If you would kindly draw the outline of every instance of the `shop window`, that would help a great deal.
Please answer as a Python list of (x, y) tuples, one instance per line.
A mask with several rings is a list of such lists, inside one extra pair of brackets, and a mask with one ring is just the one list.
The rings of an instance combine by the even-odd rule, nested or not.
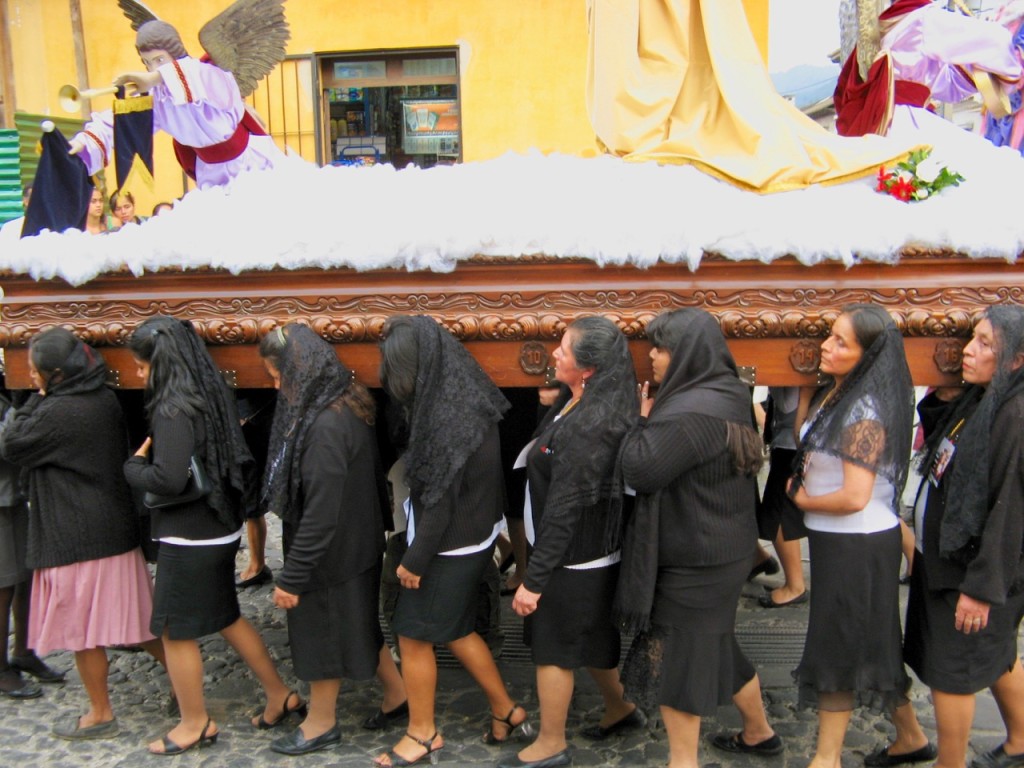
[(414, 165), (422, 167), (458, 162), (461, 156), (461, 125), (457, 59), (454, 50), (385, 53), (320, 55), (323, 109), (324, 158), (335, 164), (389, 163), (399, 167)]

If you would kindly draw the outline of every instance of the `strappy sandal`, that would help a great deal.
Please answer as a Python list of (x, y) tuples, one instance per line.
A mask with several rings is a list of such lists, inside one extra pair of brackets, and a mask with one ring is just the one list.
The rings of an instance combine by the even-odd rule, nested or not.
[[(437, 764), (439, 757), (439, 752), (445, 747), (443, 743), (437, 747), (433, 747), (434, 742), (440, 734), (436, 731), (429, 739), (420, 739), (406, 731), (406, 736), (424, 748), (426, 752), (415, 759), (410, 761), (392, 750), (374, 760), (373, 764), (379, 768), (402, 768), (420, 763), (426, 757), (433, 766)], [(389, 760), (385, 763), (381, 761), (385, 757)]]
[[(499, 738), (494, 735), (493, 730), (486, 732), (483, 737), (484, 744), (495, 745), (504, 744), (511, 740), (517, 733), (526, 738), (533, 736), (533, 727), (528, 721), (528, 714), (525, 709), (517, 704), (514, 704), (507, 716), (503, 718), (492, 715), (492, 720), (503, 725), (508, 729), (505, 738)], [(517, 710), (523, 710), (526, 715), (520, 723), (513, 723), (512, 718)]]
[[(308, 706), (301, 698), (296, 690), (290, 690), (284, 701), (283, 710), (281, 715), (272, 721), (267, 721), (262, 713), (255, 725), (256, 729), (264, 730), (273, 729), (281, 724), (292, 714), (297, 714), (304, 718), (308, 715)], [(293, 696), (300, 702), (295, 708), (289, 708), (289, 702)]]
[(162, 739), (163, 751), (159, 751), (149, 750), (151, 754), (165, 756), (172, 756), (179, 755), (195, 748), (201, 749), (216, 744), (220, 732), (208, 733), (212, 723), (211, 719), (208, 718), (202, 730), (198, 739), (186, 745), (180, 745), (172, 741), (166, 734)]

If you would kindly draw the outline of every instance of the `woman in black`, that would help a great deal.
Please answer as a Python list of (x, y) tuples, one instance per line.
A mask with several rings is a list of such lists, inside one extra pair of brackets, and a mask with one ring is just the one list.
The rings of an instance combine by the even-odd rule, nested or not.
[(232, 395), (191, 324), (168, 317), (157, 317), (140, 324), (128, 342), (146, 386), (147, 412), (152, 433), (123, 468), (130, 485), (146, 493), (178, 498), (191, 486), (190, 463), (194, 454), (200, 461), (213, 488), (206, 496), (152, 509), (151, 535), (160, 542), (151, 631), (163, 639), (169, 675), (179, 703), (182, 721), (163, 738), (148, 745), (153, 754), (170, 755), (215, 743), (219, 732), (207, 713), (203, 693), (203, 667), (198, 638), (218, 631), (241, 655), (262, 685), (268, 703), (253, 725), (264, 729), (281, 723), (289, 713), (306, 709), (299, 696), (284, 685), (258, 633), (240, 613), (234, 582), (234, 563), (243, 525), (242, 498), (252, 460), (243, 438)]
[(272, 598), (277, 606), (287, 610), (289, 639), (296, 676), (311, 683), (309, 714), (298, 729), (270, 744), (273, 751), (296, 756), (340, 743), (335, 711), (342, 678), (367, 679), (374, 675), (384, 643), (377, 612), (387, 499), (374, 430), (375, 404), (368, 391), (339, 360), (332, 347), (307, 326), (293, 323), (268, 334), (260, 343), (260, 356), (280, 392), (269, 444), (262, 505), (282, 518), (285, 561)]
[(756, 474), (763, 461), (763, 444), (753, 426), (750, 390), (741, 382), (718, 323), (704, 310), (686, 308), (658, 315), (647, 328), (654, 379), (659, 385), (656, 398), (650, 398), (646, 382), (641, 394), (641, 422), (624, 438), (621, 463), (626, 482), (637, 490), (636, 510), (626, 529), (622, 569), (616, 600), (616, 615), (627, 629), (638, 632), (624, 669), (627, 696), (648, 709), (659, 706), (670, 742), (670, 766), (696, 765), (701, 717), (715, 714), (717, 707), (733, 701), (742, 715), (743, 731), (713, 736), (712, 745), (727, 752), (772, 755), (782, 752), (782, 743), (766, 720), (757, 673), (740, 649), (734, 635), (736, 608), (757, 543), (756, 506)]
[(435, 755), (445, 745), (434, 720), (436, 677), (435, 643), (445, 644), (473, 676), (488, 698), (493, 719), (488, 741), (504, 741), (527, 721), (527, 713), (511, 700), (486, 642), (474, 631), (477, 587), (498, 535), (506, 504), (497, 425), (509, 404), (467, 351), (438, 322), (427, 316), (393, 316), (384, 324), (381, 346), (381, 381), (389, 396), (399, 403), (408, 428), (408, 443), (404, 454), (406, 482), (410, 490), (407, 536), (409, 545), (396, 572), (402, 587), (391, 626), (398, 636), (410, 718), (406, 736), (387, 754), (376, 759), (378, 766), (408, 765)]
[(964, 766), (971, 732), (976, 692), (990, 687), (1007, 729), (1006, 742), (974, 759), (973, 768), (1006, 768), (1024, 765), (1024, 671), (1016, 648), (1024, 609), (1024, 414), (1024, 311), (1020, 306), (990, 306), (963, 352), (963, 379), (969, 386), (962, 394), (942, 388), (928, 395), (918, 406), (927, 437), (921, 467), (927, 473), (914, 509), (918, 548), (913, 565), (904, 644), (905, 660), (932, 690), (938, 737), (938, 767)]
[(586, 666), (602, 693), (606, 708), (601, 723), (583, 732), (596, 740), (644, 723), (635, 706), (624, 701), (618, 671), (621, 638), (609, 615), (618, 573), (624, 490), (617, 460), (621, 439), (636, 418), (636, 379), (626, 339), (615, 324), (603, 317), (579, 318), (568, 327), (554, 356), (557, 380), (566, 386), (565, 395), (553, 407), (527, 454), (528, 508), (524, 516), (530, 548), (525, 579), (513, 598), (513, 610), (526, 618), (541, 707), (541, 728), (536, 741), (498, 766), (560, 766), (572, 763), (566, 744), (565, 725), (574, 686), (574, 669)]

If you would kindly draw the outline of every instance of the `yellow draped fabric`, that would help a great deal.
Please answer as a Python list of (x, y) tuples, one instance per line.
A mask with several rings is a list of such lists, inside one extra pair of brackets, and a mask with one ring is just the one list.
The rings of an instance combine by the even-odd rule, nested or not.
[(665, 163), (692, 163), (707, 172), (757, 192), (785, 191), (820, 183), (833, 183), (874, 173), (880, 165), (893, 163), (912, 149), (878, 136), (847, 138), (828, 132), (780, 96), (772, 85), (739, 0), (590, 0), (590, 44), (587, 91), (588, 110), (597, 138), (609, 152), (633, 160), (653, 160)]

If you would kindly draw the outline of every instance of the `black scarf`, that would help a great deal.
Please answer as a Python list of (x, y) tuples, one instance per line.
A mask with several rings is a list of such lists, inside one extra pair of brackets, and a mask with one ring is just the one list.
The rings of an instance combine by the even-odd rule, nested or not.
[[(831, 391), (813, 419), (798, 448), (794, 461), (794, 479), (790, 491), (795, 493), (803, 483), (807, 457), (811, 452), (826, 454), (867, 469), (885, 478), (893, 485), (893, 496), (890, 503), (894, 513), (898, 514), (900, 500), (907, 478), (912, 438), (914, 403), (913, 386), (905, 355), (902, 334), (892, 322), (863, 353), (861, 359), (845, 378), (840, 386)], [(872, 422), (881, 426), (881, 433), (851, 431), (864, 422)], [(877, 438), (884, 439), (884, 447), (877, 451)]]
[(430, 507), (439, 502), (469, 458), (480, 446), (489, 428), (500, 421), (511, 405), (463, 346), (443, 327), (429, 316), (411, 317), (415, 327), (417, 342), (417, 373), (415, 389), (408, 416), (408, 443), (405, 454), (407, 484), (425, 506)]
[(213, 488), (206, 501), (214, 511), (219, 522), (232, 530), (239, 528), (243, 521), (242, 501), (247, 483), (252, 481), (253, 459), (245, 441), (237, 411), (234, 395), (190, 322), (164, 318), (161, 327), (171, 336), (175, 347), (193, 376), (205, 402), (202, 414), (206, 433), (204, 466), (208, 476), (213, 482)]
[[(709, 313), (698, 309), (686, 308), (672, 312), (666, 323), (669, 337), (678, 339), (670, 354), (670, 361), (665, 377), (658, 390), (649, 418), (675, 418), (687, 413), (705, 414), (751, 429), (751, 399), (748, 387), (738, 378), (737, 368), (717, 322)], [(657, 580), (661, 491), (648, 494), (638, 494), (632, 517), (627, 521), (623, 543), (622, 562), (613, 612), (616, 621), (627, 633), (648, 630)]]
[(278, 362), (281, 386), (271, 429), (262, 494), (264, 508), (280, 516), (285, 522), (293, 523), (302, 518), (300, 461), (309, 430), (322, 411), (338, 402), (353, 381), (353, 373), (340, 362), (331, 345), (304, 324), (289, 325), (285, 344)]
[(964, 563), (970, 562), (977, 553), (979, 542), (990, 512), (989, 504), (991, 435), (993, 422), (1003, 404), (1024, 391), (1024, 368), (1013, 370), (1012, 366), (1017, 356), (1024, 348), (1024, 309), (1017, 306), (999, 305), (990, 307), (984, 315), (992, 323), (996, 344), (996, 372), (989, 386), (972, 385), (960, 398), (926, 445), (923, 467), (930, 467), (941, 440), (961, 418), (966, 418), (957, 443), (940, 531), (940, 556)]

